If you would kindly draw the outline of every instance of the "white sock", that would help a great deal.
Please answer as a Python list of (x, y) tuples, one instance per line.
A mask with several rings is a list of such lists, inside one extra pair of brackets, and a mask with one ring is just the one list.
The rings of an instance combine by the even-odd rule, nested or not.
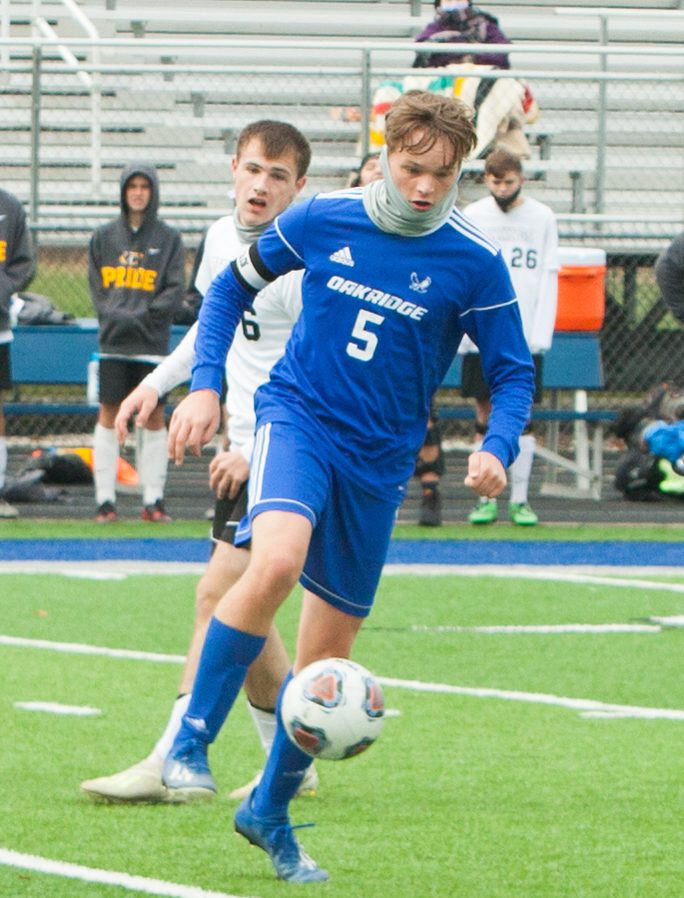
[(535, 437), (529, 433), (521, 436), (519, 440), (520, 452), (517, 458), (510, 467), (509, 471), (511, 486), (510, 502), (514, 504), (520, 504), (528, 502), (528, 491), (534, 457)]
[(143, 506), (152, 505), (158, 500), (163, 498), (167, 476), (168, 464), (168, 453), (167, 449), (168, 433), (166, 427), (159, 430), (143, 429), (141, 450), (139, 458), (139, 467), (138, 471), (143, 492)]
[(94, 475), (96, 502), (98, 506), (108, 501), (115, 504), (116, 498), (116, 480), (119, 455), (119, 447), (115, 430), (111, 428), (107, 428), (98, 423), (95, 428), (93, 445), (94, 451)]
[(4, 436), (0, 438), (0, 490), (4, 487), (5, 483), (7, 464), (8, 457), (7, 444)]
[(164, 760), (168, 754), (181, 724), (182, 717), (186, 712), (190, 702), (191, 696), (191, 692), (177, 698), (174, 703), (169, 720), (161, 737), (155, 746), (153, 753), (157, 755)]
[(254, 707), (251, 703), (248, 702), (248, 707), (259, 736), (262, 745), (267, 756), (269, 755), (272, 746), (276, 728), (276, 716), (275, 712), (268, 711)]

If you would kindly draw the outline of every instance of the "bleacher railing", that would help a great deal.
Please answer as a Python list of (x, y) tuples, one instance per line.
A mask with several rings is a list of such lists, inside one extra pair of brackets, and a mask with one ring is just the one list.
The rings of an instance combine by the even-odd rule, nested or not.
[[(2, 49), (10, 48), (3, 91), (9, 102), (13, 87), (31, 86), (31, 108), (25, 108), (25, 121), (17, 121), (16, 109), (7, 128), (29, 128), (32, 168), (36, 169), (63, 153), (66, 164), (88, 168), (93, 194), (103, 193), (103, 168), (107, 163), (107, 134), (112, 134), (116, 110), (104, 114), (102, 93), (128, 95), (131, 114), (168, 108), (167, 129), (177, 128), (179, 138), (194, 126), (201, 133), (203, 116), (197, 113), (197, 99), (206, 94), (216, 110), (225, 114), (227, 131), (231, 129), (232, 107), (248, 110), (250, 96), (256, 113), (266, 105), (293, 117), (295, 103), (302, 101), (295, 115), (301, 127), (325, 132), (340, 152), (336, 163), (329, 159), (324, 167), (331, 187), (344, 178), (344, 169), (368, 149), (370, 112), (375, 89), (384, 81), (419, 75), (443, 75), (446, 70), (412, 70), (408, 64), (413, 53), (427, 52), (425, 45), (331, 41), (202, 39), (202, 51), (213, 57), (247, 53), (259, 63), (197, 63), (197, 41), (185, 39), (59, 39), (59, 58), (53, 58), (57, 35), (0, 41)], [(581, 174), (581, 193), (570, 209), (558, 202), (558, 212), (605, 214), (631, 211), (616, 205), (616, 197), (607, 196), (609, 172), (627, 171), (626, 183), (642, 160), (651, 177), (662, 156), (662, 165), (671, 175), (682, 168), (684, 88), (680, 46), (637, 49), (633, 46), (516, 44), (510, 48), (516, 63), (514, 70), (477, 73), (482, 79), (524, 78), (540, 98), (541, 112), (538, 128), (547, 132), (547, 147), (553, 144), (551, 174), (556, 162)], [(663, 179), (665, 212), (684, 211), (684, 189), (678, 178)], [(32, 185), (30, 203), (33, 223), (43, 225), (47, 211), (41, 206), (40, 183)], [(331, 121), (327, 107), (357, 107), (359, 124)], [(62, 106), (64, 144), (40, 142), (41, 134), (55, 133)], [(91, 140), (87, 151), (78, 156), (72, 132), (85, 128)], [(79, 87), (89, 97), (81, 109), (64, 101), (64, 94)], [(215, 103), (211, 96), (243, 83), (243, 95), (233, 88), (233, 102)], [(553, 71), (535, 69), (529, 64), (543, 55), (558, 61)], [(275, 54), (297, 53), (302, 61), (295, 65), (267, 61)], [(184, 98), (189, 90), (195, 98), (194, 123), (178, 114), (189, 108)], [(328, 65), (305, 62), (313, 52), (341, 60)], [(317, 104), (309, 103), (301, 86), (308, 82), (323, 99)], [(211, 180), (211, 165), (205, 166), (197, 152), (196, 176), (202, 181), (204, 170)], [(635, 69), (634, 60), (641, 55), (650, 61), (652, 70)], [(160, 147), (137, 140), (142, 150), (160, 156)], [(579, 128), (581, 140), (573, 144), (567, 120)], [(489, 45), (462, 45), (463, 51), (482, 52)], [(141, 52), (159, 57), (159, 62), (137, 61)], [(287, 103), (287, 84), (293, 85), (294, 103)], [(408, 54), (406, 64), (396, 65), (397, 53)], [(208, 134), (204, 150), (218, 146)], [(657, 145), (657, 128), (663, 135), (663, 144)], [(166, 154), (174, 152), (170, 134)], [(647, 148), (670, 152), (649, 153)]]
[[(92, 229), (118, 210), (118, 177), (123, 163), (141, 157), (159, 166), (163, 216), (178, 227), (191, 248), (209, 222), (229, 208), (230, 160), (239, 128), (255, 118), (283, 118), (300, 127), (312, 142), (314, 153), (307, 192), (341, 187), (368, 144), (373, 94), (383, 82), (429, 73), (409, 68), (414, 53), (427, 50), (419, 44), (342, 41), (263, 40), (226, 38), (178, 39), (60, 38), (78, 64), (55, 53), (55, 40), (41, 37), (0, 39), (1, 56), (7, 60), (0, 86), (0, 169), (3, 183), (26, 203), (40, 249), (39, 277), (33, 288), (50, 296), (57, 306), (81, 316), (93, 315), (86, 284), (86, 250)], [(558, 217), (562, 242), (603, 247), (609, 254), (607, 331), (602, 340), (608, 389), (639, 391), (655, 378), (684, 378), (682, 329), (663, 308), (651, 270), (656, 256), (684, 226), (684, 80), (680, 46), (627, 46), (595, 43), (562, 45), (518, 42), (510, 47), (514, 69), (484, 73), (485, 78), (524, 78), (542, 109), (538, 121), (527, 128), (531, 149), (526, 191), (552, 206)], [(461, 183), (464, 203), (483, 194), (475, 162)], [(464, 45), (463, 50), (491, 49), (490, 45)]]

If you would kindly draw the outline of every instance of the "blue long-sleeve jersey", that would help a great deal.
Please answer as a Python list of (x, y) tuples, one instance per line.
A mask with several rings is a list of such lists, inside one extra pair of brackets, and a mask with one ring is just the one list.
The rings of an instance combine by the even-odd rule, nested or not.
[(292, 269), (304, 268), (302, 311), (281, 360), (272, 368), (270, 381), (256, 392), (257, 421), (296, 421), (327, 447), (337, 466), (376, 494), (402, 487), (413, 471), (415, 456), (423, 441), (431, 397), (442, 381), (465, 331), (478, 346), (491, 395), (492, 411), (483, 447), (508, 467), (518, 453), (518, 438), (529, 417), (534, 387), (534, 372), (510, 278), (498, 247), (455, 208), (444, 225), (431, 235), (406, 237), (380, 231), (365, 212), (360, 188), (316, 196), (284, 212), (251, 249), (214, 280), (201, 307), (192, 389), (220, 389), (225, 356), (241, 314), (267, 282)]

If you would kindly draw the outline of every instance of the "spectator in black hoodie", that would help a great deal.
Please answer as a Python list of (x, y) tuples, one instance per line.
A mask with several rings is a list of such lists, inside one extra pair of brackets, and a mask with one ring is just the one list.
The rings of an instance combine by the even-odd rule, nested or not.
[[(100, 390), (100, 410), (94, 436), (95, 483), (98, 523), (112, 522), (117, 519), (115, 490), (119, 448), (113, 424), (121, 402), (168, 352), (171, 324), (184, 296), (184, 251), (180, 234), (158, 218), (159, 184), (155, 167), (144, 162), (128, 165), (121, 175), (121, 214), (119, 218), (96, 229), (90, 241), (89, 256), (89, 281), (92, 300), (99, 320)], [(164, 415), (164, 397), (140, 435), (137, 463), (143, 494), (143, 520), (155, 522), (169, 522), (163, 499), (168, 464)]]

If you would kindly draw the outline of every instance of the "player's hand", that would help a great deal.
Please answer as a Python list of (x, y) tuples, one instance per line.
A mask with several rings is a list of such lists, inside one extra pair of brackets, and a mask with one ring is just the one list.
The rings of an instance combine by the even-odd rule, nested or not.
[(220, 404), (218, 394), (208, 388), (191, 392), (176, 408), (172, 416), (169, 428), (168, 451), (169, 457), (179, 465), (183, 463), (186, 447), (195, 455), (200, 456), (202, 447), (212, 439), (220, 423)]
[(157, 406), (159, 401), (159, 393), (153, 388), (141, 383), (122, 401), (115, 419), (114, 426), (119, 444), (124, 444), (127, 435), (129, 422), (133, 415), (136, 415), (136, 427), (142, 427), (146, 425), (150, 416)]
[(249, 465), (240, 451), (226, 451), (216, 454), (209, 465), (210, 486), (216, 493), (219, 498), (235, 498), (241, 486), (249, 478)]
[(478, 496), (494, 498), (502, 492), (507, 482), (506, 472), (500, 460), (491, 453), (483, 451), (475, 451), (468, 458), (468, 473), (464, 480), (465, 485), (474, 490)]

